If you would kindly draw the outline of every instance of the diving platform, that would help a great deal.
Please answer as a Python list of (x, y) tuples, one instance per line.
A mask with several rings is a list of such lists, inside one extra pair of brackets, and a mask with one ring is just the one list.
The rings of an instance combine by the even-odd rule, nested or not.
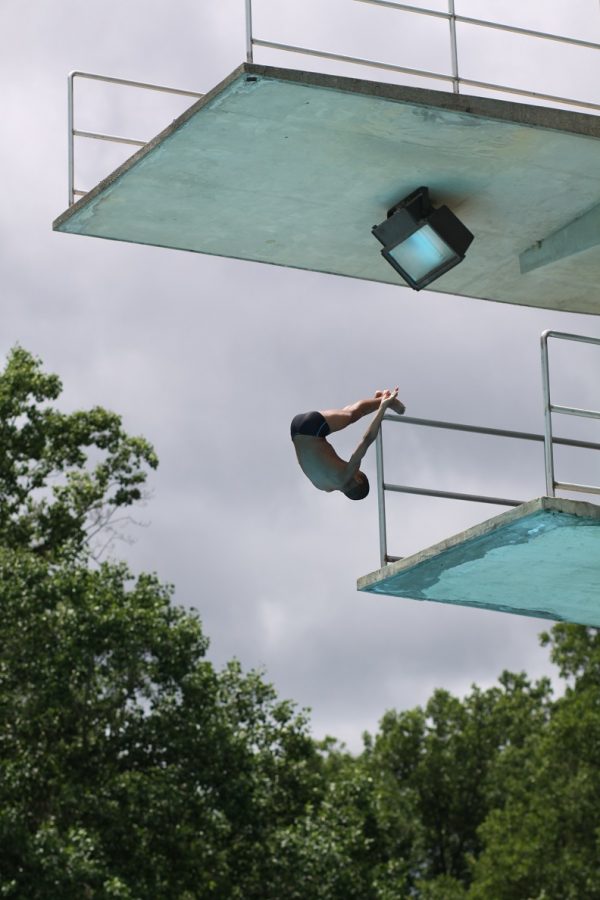
[[(558, 446), (600, 451), (600, 443), (554, 434), (555, 415), (600, 420), (600, 410), (555, 404), (551, 397), (549, 340), (569, 343), (573, 346), (583, 343), (600, 348), (600, 338), (547, 330), (540, 337), (544, 415), (544, 434), (417, 418), (386, 413), (376, 440), (377, 486), (379, 521), (380, 568), (358, 579), (358, 591), (479, 608), (600, 627), (600, 504), (555, 496), (557, 490), (600, 496), (600, 486), (556, 479), (554, 449)], [(384, 475), (383, 424), (388, 422), (396, 427), (418, 427), (483, 435), (505, 440), (543, 443), (547, 495), (527, 501), (388, 482)], [(423, 550), (403, 558), (388, 554), (386, 500), (386, 493), (417, 495), (509, 507), (508, 511), (488, 519)]]
[(441, 276), (430, 289), (445, 294), (581, 313), (600, 314), (600, 213), (600, 116), (567, 110), (367, 80), (245, 63), (192, 105), (187, 111), (58, 217), (53, 225), (55, 231), (235, 258), (404, 286), (402, 279), (382, 257), (370, 229), (385, 218), (387, 210), (420, 185), (428, 185), (434, 204), (447, 204), (476, 237), (463, 263)]
[(541, 497), (522, 504), (420, 552), (389, 564), (359, 579), (357, 585), (360, 591), (416, 600), (427, 600), (600, 627), (600, 506), (587, 502), (554, 497)]

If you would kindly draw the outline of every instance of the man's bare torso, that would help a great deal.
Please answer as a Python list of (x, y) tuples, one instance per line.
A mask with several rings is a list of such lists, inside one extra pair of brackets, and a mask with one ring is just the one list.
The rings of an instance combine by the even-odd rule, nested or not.
[(301, 434), (297, 434), (293, 441), (299, 465), (304, 473), (318, 490), (330, 492), (336, 490), (340, 490), (348, 479), (347, 472), (347, 463), (339, 457), (329, 442), (324, 438)]

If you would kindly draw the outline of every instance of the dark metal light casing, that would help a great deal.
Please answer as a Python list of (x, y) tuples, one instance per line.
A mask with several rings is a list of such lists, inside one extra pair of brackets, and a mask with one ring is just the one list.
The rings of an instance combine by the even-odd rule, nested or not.
[(420, 187), (389, 210), (385, 221), (372, 228), (372, 234), (383, 244), (382, 255), (413, 289), (420, 290), (462, 261), (474, 236), (445, 205), (435, 209), (431, 203), (428, 187)]

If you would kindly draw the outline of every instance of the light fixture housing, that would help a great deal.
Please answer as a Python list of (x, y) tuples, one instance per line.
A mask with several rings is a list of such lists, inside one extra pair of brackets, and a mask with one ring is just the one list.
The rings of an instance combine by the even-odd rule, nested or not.
[(425, 287), (462, 261), (474, 236), (446, 206), (434, 208), (429, 197), (429, 188), (421, 186), (389, 210), (385, 221), (372, 228), (372, 234), (383, 244), (382, 255), (413, 289), (419, 290)]

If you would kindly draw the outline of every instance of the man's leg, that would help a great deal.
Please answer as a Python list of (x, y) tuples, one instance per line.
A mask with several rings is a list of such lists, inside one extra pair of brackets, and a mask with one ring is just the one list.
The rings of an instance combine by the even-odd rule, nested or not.
[[(377, 390), (375, 397), (358, 401), (341, 409), (327, 410), (321, 412), (328, 424), (331, 432), (335, 432), (343, 429), (361, 418), (374, 412), (379, 408), (382, 394), (383, 392)], [(404, 410), (404, 406), (397, 400), (397, 405), (393, 409), (401, 415)]]

